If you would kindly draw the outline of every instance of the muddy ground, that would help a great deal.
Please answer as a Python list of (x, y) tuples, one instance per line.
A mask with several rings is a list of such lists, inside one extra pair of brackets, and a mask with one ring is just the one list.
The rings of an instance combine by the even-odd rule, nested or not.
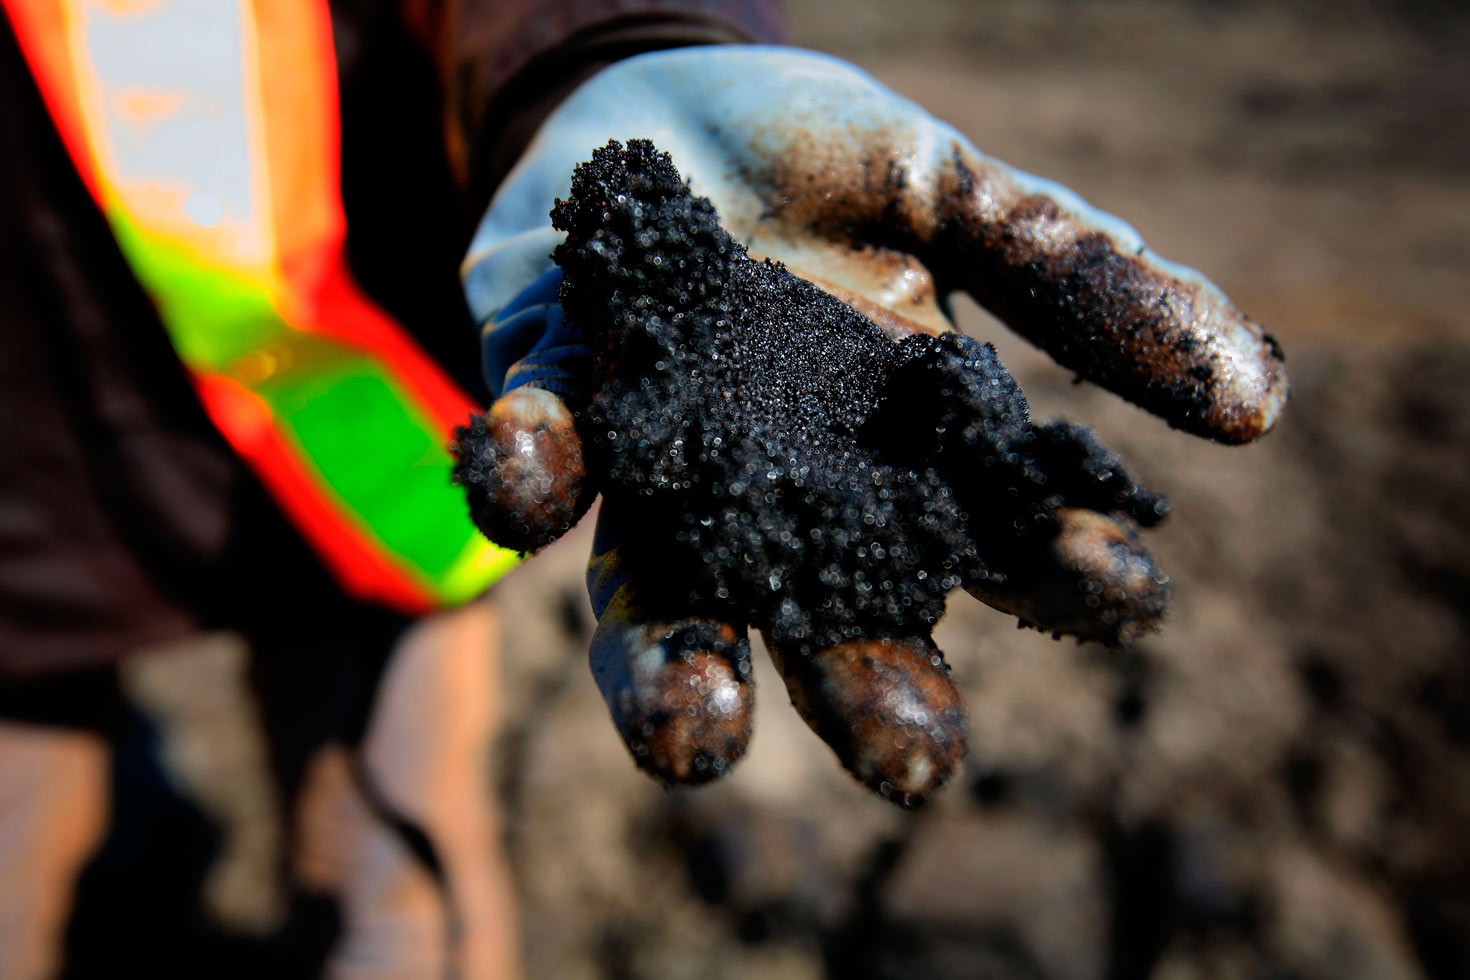
[(1046, 639), (958, 594), (938, 634), (971, 710), (971, 755), (962, 778), (920, 813), (901, 813), (855, 784), (790, 709), (777, 676), (762, 662), (752, 754), (721, 785), (668, 794), (637, 773), (616, 737), (584, 663), (591, 618), (580, 582), (591, 531), (587, 524), (516, 573), (498, 589), (511, 618), (502, 784), (531, 978), (799, 978), (1470, 977), (1470, 968), (1470, 232), (1470, 23), (1456, 4), (909, 0), (836, 4), (790, 2), (795, 41), (849, 58), (957, 125), (993, 156), (1058, 179), (1133, 222), (1160, 253), (1206, 270), (1286, 347), (1295, 393), (1280, 429), (1252, 448), (1228, 449), (1196, 441), (1062, 372), (971, 305), (959, 309), (962, 329), (996, 343), (1041, 415), (1086, 420), (1174, 500), (1174, 517), (1150, 540), (1176, 583), (1176, 607), (1164, 631), (1125, 654)]

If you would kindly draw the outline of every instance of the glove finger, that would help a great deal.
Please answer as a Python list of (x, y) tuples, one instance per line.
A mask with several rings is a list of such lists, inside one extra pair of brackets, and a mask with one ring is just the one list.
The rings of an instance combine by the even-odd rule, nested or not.
[(967, 585), (968, 592), (998, 610), (1017, 616), (1023, 626), (1117, 646), (1157, 627), (1167, 608), (1170, 595), (1169, 580), (1130, 526), (1105, 514), (1070, 506), (1053, 512), (1058, 528), (1055, 536), (1043, 544), (1026, 537), (1014, 553), (983, 556), (996, 575)]
[(617, 729), (638, 766), (664, 784), (697, 784), (721, 777), (745, 754), (752, 732), (754, 684), (745, 625), (716, 617), (680, 615), (664, 591), (652, 586), (635, 587), (622, 562), (614, 520), (603, 511), (588, 571), (588, 587), (598, 621), (588, 652), (592, 671)]
[(833, 749), (849, 772), (875, 792), (905, 808), (919, 805), (952, 776), (967, 753), (968, 715), (942, 656), (930, 637), (900, 638), (877, 637), (848, 641), (811, 653), (783, 649), (766, 637), (773, 658), (784, 679), (793, 704), (806, 723)]
[(580, 329), (568, 322), (558, 299), (562, 276), (559, 269), (551, 268), (539, 276), (482, 326), (482, 357), (485, 380), (497, 397), (524, 386), (532, 386), (553, 392), (575, 408), (585, 404), (590, 394), (591, 356)]
[(571, 410), (557, 394), (542, 388), (525, 386), (497, 398), (486, 415), (472, 415), (469, 425), (457, 428), (451, 450), (456, 459), (452, 478), (465, 489), (473, 522), (485, 536), (501, 546), (524, 552), (532, 552), (559, 538), (583, 516), (596, 494), (587, 476), (582, 447)]
[(1035, 439), (1028, 449), (1038, 469), (1047, 475), (1047, 490), (1067, 505), (1126, 517), (1144, 527), (1155, 527), (1171, 513), (1171, 505), (1166, 497), (1141, 485), (1121, 456), (1105, 446), (1091, 429), (1064, 420), (1036, 425), (1033, 430)]
[(933, 229), (926, 255), (939, 276), (964, 287), (977, 301), (1064, 366), (1194, 434), (1227, 443), (1248, 443), (1272, 428), (1289, 394), (1283, 356), (1277, 341), (1233, 305), (1215, 285), (1194, 270), (1165, 261), (1146, 248), (1134, 230), (1112, 216), (1094, 210), (1064, 187), (1012, 171), (956, 139), (938, 176)]
[[(765, 207), (755, 217), (733, 192), (727, 209), (718, 179), (708, 188), (727, 224), (751, 241), (754, 249), (875, 299), (900, 279), (914, 283), (920, 310), (928, 271), (942, 293), (958, 287), (1069, 368), (1195, 434), (1231, 443), (1247, 442), (1270, 429), (1288, 396), (1280, 346), (1199, 273), (1157, 257), (1125, 222), (1092, 208), (1061, 185), (1020, 172), (977, 151), (962, 135), (849, 66), (808, 55), (771, 51), (762, 55), (761, 71), (746, 84), (710, 93), (702, 108), (711, 125), (747, 135), (738, 152), (742, 179), (756, 188)], [(836, 266), (812, 244), (814, 238), (848, 247), (846, 266)], [(919, 258), (920, 269), (896, 269), (894, 255)], [(781, 104), (780, 117), (771, 119), (770, 104)]]
[(456, 429), (454, 480), (465, 488), (474, 523), (492, 542), (523, 551), (534, 551), (560, 537), (584, 515), (595, 495), (586, 467), (574, 411), (587, 401), (592, 360), (579, 332), (567, 324), (557, 298), (561, 277), (554, 267), (535, 279), (495, 313), (482, 329), (482, 354), (486, 382), (497, 397), (486, 416), (472, 416), (469, 425)]
[[(840, 243), (861, 245), (871, 257), (867, 282), (841, 281), (837, 284), (870, 297), (891, 289), (891, 265), (881, 257), (908, 250), (923, 261), (943, 290), (960, 287), (1007, 325), (1048, 352), (1060, 364), (1194, 434), (1231, 444), (1252, 441), (1273, 426), (1289, 394), (1283, 356), (1277, 341), (1235, 307), (1216, 286), (1194, 270), (1165, 261), (1146, 248), (1135, 231), (1119, 219), (1096, 210), (1059, 185), (1014, 170), (981, 154), (950, 128), (932, 122), (932, 132), (902, 137), (938, 149), (928, 158), (862, 131), (836, 141), (850, 152), (825, 154), (822, 180), (812, 182), (806, 159), (791, 161), (768, 176), (771, 197), (780, 202), (771, 216), (790, 233), (801, 227)], [(817, 275), (838, 275), (805, 254), (801, 256)], [(785, 259), (779, 244), (760, 241), (766, 253)], [(909, 300), (924, 321), (928, 298)]]

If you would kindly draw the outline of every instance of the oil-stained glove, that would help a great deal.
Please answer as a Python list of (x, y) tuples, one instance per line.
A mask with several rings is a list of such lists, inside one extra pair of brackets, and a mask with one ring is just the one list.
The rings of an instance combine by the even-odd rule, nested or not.
[[(1092, 209), (1063, 187), (1013, 170), (979, 153), (962, 135), (843, 62), (793, 49), (733, 46), (679, 50), (632, 58), (595, 76), (556, 110), (500, 189), (479, 228), (464, 270), (470, 305), (484, 328), (485, 373), (499, 399), (460, 439), (460, 473), (480, 527), (500, 543), (530, 551), (556, 538), (580, 517), (597, 491), (596, 474), (588, 475), (575, 421), (591, 395), (591, 357), (581, 334), (564, 316), (551, 252), (563, 238), (547, 218), (555, 199), (568, 195), (573, 168), (609, 139), (649, 139), (671, 154), (697, 194), (711, 198), (725, 227), (755, 255), (770, 256), (866, 315), (892, 336), (950, 331), (943, 298), (960, 288), (1062, 364), (1190, 432), (1227, 443), (1245, 443), (1272, 427), (1288, 390), (1278, 346), (1199, 274), (1153, 256), (1127, 224)], [(632, 537), (605, 511), (588, 579), (600, 623), (592, 647), (593, 668), (619, 729), (640, 765), (665, 781), (696, 781), (721, 774), (744, 751), (752, 693), (744, 622), (682, 615), (666, 584), (632, 580), (620, 551), (660, 545)], [(796, 707), (860, 779), (901, 803), (917, 802), (945, 780), (964, 753), (964, 711), (937, 650), (926, 635), (856, 638), (819, 650), (773, 649)], [(1161, 607), (1162, 580), (1132, 527), (1158, 518), (1132, 506), (1148, 495), (1122, 493), (1128, 506), (1059, 507), (1050, 516), (1055, 528), (1021, 561), (971, 589), (978, 597), (1043, 629), (1114, 641)], [(1035, 450), (1128, 484), (1085, 430), (1058, 426), (1040, 429)]]

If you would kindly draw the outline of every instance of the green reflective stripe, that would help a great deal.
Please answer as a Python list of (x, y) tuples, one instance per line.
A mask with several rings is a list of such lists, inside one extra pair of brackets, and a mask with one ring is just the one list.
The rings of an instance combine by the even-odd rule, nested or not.
[(491, 583), (498, 580), (521, 561), (520, 553), (492, 544), (476, 531), (472, 530), (459, 557), (446, 569), (437, 582), (438, 593), (445, 602), (456, 603), (465, 601), (479, 594)]
[(261, 283), (229, 268), (206, 265), (195, 253), (139, 226), (124, 209), (114, 204), (106, 209), (106, 217), (133, 272), (152, 297), (179, 358), (193, 370), (211, 373), (225, 373), (241, 359), (258, 351), (290, 328), (281, 321)]
[(422, 587), (446, 603), (472, 598), (519, 561), (518, 554), (487, 542), (470, 523), (464, 496), (451, 482), (452, 461), (437, 423), (420, 409), (412, 393), (388, 369), (371, 356), (336, 339), (295, 329), (280, 318), (261, 285), (229, 270), (207, 266), (194, 255), (138, 227), (121, 209), (113, 208), (108, 216), (124, 254), (154, 299), (177, 353), (192, 370), (234, 378), (263, 399), (271, 410), (276, 429), (292, 443), (356, 526)]
[(332, 360), (315, 363), (299, 361), (254, 386), (271, 407), (283, 431), (289, 432), (302, 445), (325, 482), (358, 514), (385, 547), (435, 579), (457, 560), (470, 530), (464, 496), (450, 484), (451, 461), (433, 424), (405, 403), (409, 394), (379, 364), (313, 338), (301, 337), (294, 348), (329, 347)]

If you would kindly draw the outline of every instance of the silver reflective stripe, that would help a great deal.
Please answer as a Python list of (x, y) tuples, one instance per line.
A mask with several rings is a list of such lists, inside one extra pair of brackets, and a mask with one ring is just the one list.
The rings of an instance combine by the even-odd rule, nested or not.
[(153, 230), (183, 239), (182, 244), (222, 260), (248, 265), (268, 260), (271, 248), (265, 187), (264, 154), (252, 160), (251, 143), (260, 139), (249, 107), (258, 94), (246, 90), (247, 11), (242, 0), (179, 0), (126, 4), (71, 0), (77, 36), (84, 48), (82, 62), (92, 68), (95, 87), (86, 111), (96, 114), (88, 133), (107, 182), (130, 214)]

